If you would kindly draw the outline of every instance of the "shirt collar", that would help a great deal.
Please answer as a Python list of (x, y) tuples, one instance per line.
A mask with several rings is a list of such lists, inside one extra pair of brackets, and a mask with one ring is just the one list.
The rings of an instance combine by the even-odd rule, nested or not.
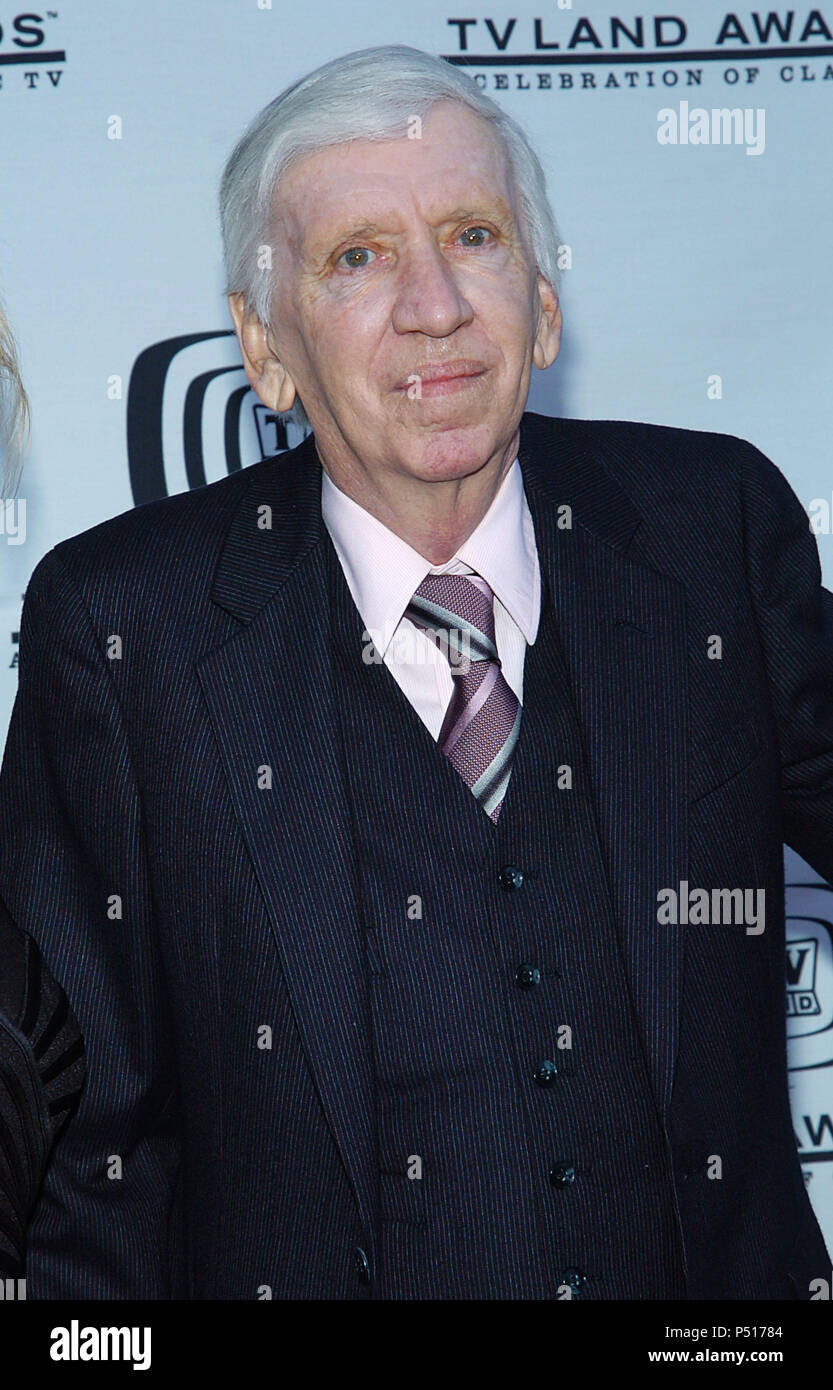
[(334, 484), (322, 468), (322, 515), (340, 560), (354, 600), (375, 647), (383, 657), (414, 592), (427, 574), (453, 572), (471, 568), (484, 578), (531, 645), (536, 639), (540, 609), (540, 572), (532, 520), (524, 493), (520, 463), (515, 459), (483, 519), (451, 560), (436, 567)]

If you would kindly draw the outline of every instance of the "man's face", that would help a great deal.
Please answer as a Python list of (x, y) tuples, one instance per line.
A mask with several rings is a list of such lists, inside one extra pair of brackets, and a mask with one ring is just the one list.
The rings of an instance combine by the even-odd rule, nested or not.
[(322, 459), (336, 480), (362, 470), (378, 483), (391, 484), (396, 473), (427, 481), (463, 477), (502, 457), (513, 437), (526, 403), (532, 360), (545, 367), (557, 356), (560, 319), (554, 291), (535, 271), (533, 256), (519, 225), (515, 193), (503, 146), (485, 122), (459, 104), (443, 102), (430, 109), (419, 139), (358, 140), (309, 154), (288, 170), (278, 188), (273, 246), (276, 291), (273, 301), (271, 347), (300, 396), (312, 424)]

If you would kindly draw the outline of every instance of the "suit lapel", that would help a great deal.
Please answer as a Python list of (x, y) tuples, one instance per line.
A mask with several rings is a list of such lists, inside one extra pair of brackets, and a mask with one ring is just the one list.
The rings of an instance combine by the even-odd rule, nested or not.
[[(327, 539), (320, 513), (321, 470), (311, 437), (289, 454), (262, 464), (231, 525), (216, 576), (213, 597), (244, 624), (237, 633), (198, 662), (198, 676), (207, 702), (235, 808), (265, 900), (306, 1053), (328, 1121), (355, 1189), (362, 1219), (372, 1226), (376, 1142), (364, 960), (356, 903), (352, 848), (337, 755), (329, 649), (329, 614), (324, 547)], [(271, 789), (258, 789), (264, 768), (271, 769)]]
[[(657, 893), (661, 887), (677, 887), (684, 876), (687, 850), (685, 598), (679, 582), (633, 558), (640, 553), (640, 514), (595, 453), (580, 443), (584, 433), (548, 420), (546, 435), (530, 416), (523, 419), (519, 457), (542, 565), (549, 579), (565, 657), (584, 734), (599, 829), (608, 866), (610, 889), (632, 996), (643, 1031), (648, 1065), (661, 1112), (669, 1104), (678, 1038), (682, 929), (657, 924)], [(559, 506), (571, 508), (572, 529), (558, 529)]]

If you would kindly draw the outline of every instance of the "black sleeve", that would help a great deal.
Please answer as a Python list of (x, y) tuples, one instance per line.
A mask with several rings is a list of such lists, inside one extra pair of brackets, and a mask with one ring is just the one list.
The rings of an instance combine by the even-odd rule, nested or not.
[(743, 492), (747, 577), (761, 639), (780, 748), (782, 797), (786, 840), (827, 882), (833, 882), (833, 595), (822, 586), (817, 546), (805, 510), (780, 471), (752, 445), (743, 443)]
[(0, 901), (0, 1275), (19, 1277), (23, 1272), (25, 1227), (41, 1187), (51, 1148), (70, 1117), (82, 1089), (85, 1073), (84, 1049), (80, 1029), (63, 990), (48, 971), (32, 938), (17, 929)]
[[(166, 1298), (181, 1296), (180, 1186), (181, 1134), (173, 1043), (152, 896), (142, 801), (129, 742), (110, 667), (78, 585), (54, 549), (37, 564), (26, 591), (20, 634), (19, 680), (0, 777), (0, 895), (13, 922), (35, 940), (46, 964), (61, 984), (80, 1026), (86, 1050), (87, 1078), (76, 1113), (57, 1139), (26, 1238), (27, 1298)], [(59, 1121), (64, 1096), (55, 1091), (48, 1103)], [(110, 910), (115, 897), (121, 905), (120, 916)], [(59, 1086), (57, 1072), (45, 1084)]]

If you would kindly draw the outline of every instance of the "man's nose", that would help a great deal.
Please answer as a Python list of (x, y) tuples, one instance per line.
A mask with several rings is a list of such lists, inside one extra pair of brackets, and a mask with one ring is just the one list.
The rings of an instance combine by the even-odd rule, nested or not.
[(421, 243), (402, 258), (399, 268), (398, 290), (392, 316), (392, 325), (398, 333), (421, 332), (430, 336), (443, 337), (453, 333), (459, 327), (471, 321), (473, 314), (472, 307), (460, 289), (453, 267), (434, 241)]

